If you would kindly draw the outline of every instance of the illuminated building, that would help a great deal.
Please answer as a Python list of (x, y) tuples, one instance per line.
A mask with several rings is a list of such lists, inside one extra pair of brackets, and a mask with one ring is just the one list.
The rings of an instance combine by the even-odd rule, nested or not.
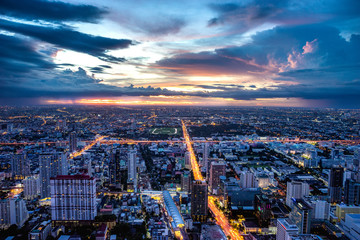
[(26, 204), (24, 200), (20, 198), (16, 197), (12, 198), (8, 198), (2, 199), (0, 201), (0, 227), (3, 228), (7, 228), (14, 224), (18, 225), (21, 228), (28, 218), (28, 212), (26, 208)]
[(312, 207), (306, 202), (302, 199), (294, 199), (293, 197), (292, 202), (293, 200), (293, 206), (292, 210), (289, 215), (289, 217), (294, 224), (299, 228), (299, 233), (302, 234), (308, 234), (310, 233), (311, 221), (312, 211)]
[(137, 173), (136, 156), (136, 151), (130, 151), (128, 154), (128, 183), (129, 183), (133, 184), (134, 188), (135, 192), (137, 188)]
[(24, 191), (23, 191), (25, 200), (26, 199), (32, 199), (37, 198), (40, 192), (40, 185), (39, 176), (32, 176), (25, 178), (22, 182), (24, 187)]
[(77, 149), (77, 139), (76, 134), (75, 132), (71, 132), (69, 136), (69, 149), (70, 153), (72, 153), (76, 151)]
[(348, 179), (345, 181), (344, 194), (344, 203), (348, 205), (359, 205), (360, 203), (360, 183), (350, 179)]
[(109, 170), (110, 184), (114, 185), (117, 188), (121, 188), (121, 178), (120, 153), (121, 153), (120, 150), (113, 150), (110, 155)]
[(333, 203), (340, 203), (342, 199), (342, 191), (343, 183), (344, 169), (340, 167), (335, 167), (331, 168), (329, 176), (329, 188), (330, 202)]
[(221, 161), (217, 162), (213, 161), (210, 166), (210, 173), (209, 182), (210, 192), (213, 193), (217, 193), (220, 188), (220, 176), (225, 176), (226, 174), (225, 172), (226, 166), (225, 162)]
[(96, 180), (88, 175), (59, 175), (56, 177), (51, 179), (50, 183), (51, 189), (51, 215), (53, 221), (71, 221), (90, 220), (94, 220), (97, 212), (96, 205)]
[(291, 235), (294, 234), (298, 234), (299, 229), (298, 228), (290, 219), (280, 218), (281, 219), (277, 219), (277, 229), (276, 240), (290, 240), (291, 238), (290, 234)]
[(51, 225), (51, 221), (49, 220), (50, 221), (45, 221), (39, 224), (33, 228), (29, 234), (29, 239), (34, 240), (46, 240), (49, 235), (52, 228)]
[(207, 220), (208, 208), (208, 186), (206, 182), (202, 180), (195, 180), (192, 185), (191, 204), (191, 215), (194, 222), (204, 222)]
[(255, 214), (261, 227), (268, 227), (269, 223), (270, 225), (270, 220), (272, 217), (271, 204), (269, 199), (266, 195), (260, 194), (256, 195), (255, 196), (254, 206), (255, 208)]
[(292, 198), (299, 199), (303, 198), (304, 196), (308, 196), (309, 194), (310, 189), (309, 188), (309, 184), (305, 182), (292, 181), (287, 183), (286, 202), (286, 204), (290, 207), (294, 206), (293, 205), (293, 203)]
[(67, 174), (68, 169), (67, 160), (65, 154), (61, 153), (46, 153), (48, 154), (43, 154), (39, 155), (40, 175), (40, 192), (41, 198), (46, 198), (50, 196), (50, 179), (51, 177), (55, 177), (58, 175), (63, 175)]
[(24, 154), (14, 154), (11, 160), (11, 166), (12, 174), (13, 178), (17, 180), (22, 179), (30, 175), (30, 167), (29, 162), (27, 158), (27, 156), (24, 152)]
[(181, 176), (181, 190), (185, 192), (190, 192), (191, 190), (191, 172), (189, 171), (184, 171), (182, 175)]

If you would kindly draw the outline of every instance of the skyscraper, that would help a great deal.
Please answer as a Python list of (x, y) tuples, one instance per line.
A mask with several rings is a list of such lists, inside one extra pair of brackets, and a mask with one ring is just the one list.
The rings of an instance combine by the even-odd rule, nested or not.
[(254, 203), (255, 209), (255, 214), (261, 227), (268, 227), (269, 224), (272, 216), (271, 205), (269, 198), (266, 195), (262, 194), (257, 194), (256, 196), (255, 194), (255, 199)]
[(71, 132), (69, 136), (69, 149), (70, 153), (72, 153), (76, 151), (77, 149), (77, 139), (76, 134), (75, 132)]
[(11, 160), (11, 166), (12, 174), (13, 178), (18, 180), (19, 178), (20, 180), (30, 175), (30, 166), (29, 162), (27, 158), (27, 154), (25, 153), (21, 154), (14, 154)]
[(113, 150), (110, 155), (109, 174), (110, 180), (110, 184), (114, 185), (117, 188), (121, 188), (121, 178), (120, 159), (120, 154), (121, 154), (120, 150)]
[(199, 180), (195, 180), (192, 185), (191, 202), (191, 216), (194, 222), (204, 222), (207, 220), (208, 208), (208, 186), (206, 182), (204, 181)]
[(293, 200), (293, 206), (292, 210), (289, 215), (289, 217), (295, 224), (299, 229), (299, 233), (302, 234), (309, 234), (310, 232), (311, 221), (312, 211), (312, 207), (306, 202), (302, 199), (294, 199), (293, 197), (292, 202)]
[(136, 151), (133, 150), (128, 153), (128, 182), (132, 183), (134, 186), (135, 191), (137, 188), (137, 174), (136, 157)]
[(96, 180), (88, 175), (58, 175), (57, 177), (51, 178), (50, 184), (51, 188), (51, 216), (53, 221), (73, 221), (90, 220), (94, 220), (97, 212), (96, 207)]
[(210, 192), (212, 193), (217, 192), (220, 187), (220, 176), (224, 176), (226, 175), (225, 171), (226, 167), (226, 165), (224, 161), (217, 161), (219, 162), (213, 161), (210, 166), (210, 173), (209, 182)]
[(0, 228), (6, 228), (13, 224), (17, 224), (20, 228), (25, 223), (28, 218), (28, 212), (26, 208), (26, 204), (24, 200), (20, 198), (16, 197), (12, 198), (8, 198), (2, 199), (0, 201)]
[(344, 193), (344, 203), (348, 205), (359, 205), (360, 203), (360, 183), (355, 181), (351, 179), (347, 179), (345, 182)]
[(329, 188), (330, 202), (333, 203), (340, 203), (342, 199), (342, 193), (343, 181), (344, 169), (341, 167), (335, 167), (331, 168), (329, 176)]
[(293, 207), (293, 203), (292, 198), (299, 199), (303, 198), (304, 196), (308, 196), (309, 194), (309, 184), (305, 182), (292, 181), (287, 183), (286, 203), (289, 207)]
[(203, 166), (205, 167), (206, 171), (207, 174), (209, 171), (209, 166), (208, 162), (210, 151), (209, 147), (209, 143), (207, 142), (204, 143), (203, 156)]
[(67, 174), (68, 170), (67, 162), (65, 154), (61, 153), (46, 153), (48, 154), (43, 154), (39, 155), (40, 175), (40, 192), (41, 198), (51, 197), (50, 196), (50, 179), (51, 177), (55, 177), (58, 175), (63, 175)]
[(277, 229), (276, 240), (287, 240), (291, 238), (289, 236), (293, 234), (298, 234), (299, 229), (298, 228), (290, 219), (280, 218), (278, 219), (277, 220)]
[(26, 177), (22, 182), (24, 187), (24, 191), (23, 191), (25, 200), (26, 199), (32, 199), (38, 197), (38, 196), (40, 192), (40, 185), (39, 176), (32, 176), (30, 177)]
[(189, 192), (190, 192), (191, 188), (191, 172), (189, 171), (184, 171), (182, 175), (181, 176), (181, 187), (182, 191)]

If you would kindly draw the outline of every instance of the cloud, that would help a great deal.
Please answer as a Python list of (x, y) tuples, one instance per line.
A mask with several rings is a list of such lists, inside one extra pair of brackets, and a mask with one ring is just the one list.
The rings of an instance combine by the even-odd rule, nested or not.
[(14, 32), (40, 40), (44, 42), (50, 43), (60, 48), (63, 48), (92, 55), (104, 61), (116, 63), (125, 61), (125, 59), (116, 57), (106, 54), (107, 50), (113, 50), (126, 48), (133, 44), (133, 41), (126, 39), (117, 39), (95, 36), (79, 32), (63, 26), (59, 27), (48, 27), (19, 23), (0, 19), (0, 28), (10, 32)]
[(0, 14), (5, 14), (3, 15), (30, 20), (41, 20), (61, 22), (62, 21), (77, 21), (95, 23), (99, 21), (107, 11), (103, 9), (100, 9), (94, 6), (81, 4), (82, 5), (74, 5), (74, 4), (57, 1), (33, 0), (18, 1), (8, 0), (2, 0), (0, 6)]

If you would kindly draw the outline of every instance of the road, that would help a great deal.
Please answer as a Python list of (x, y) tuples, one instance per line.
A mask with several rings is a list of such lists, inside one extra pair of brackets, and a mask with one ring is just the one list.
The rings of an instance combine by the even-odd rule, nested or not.
[[(215, 202), (216, 198), (212, 196), (208, 196), (208, 206), (210, 210), (213, 214), (216, 221), (218, 225), (222, 228), (226, 235), (231, 237), (231, 239), (243, 239), (243, 237), (241, 236), (239, 231), (231, 226), (228, 220), (224, 214), (216, 207)], [(190, 152), (190, 156), (191, 164), (195, 180), (199, 180), (204, 181), (204, 178), (201, 173), (196, 158), (192, 145), (189, 134), (188, 133), (184, 122), (182, 120), (182, 128), (184, 136), (185, 141), (187, 146), (187, 150)]]

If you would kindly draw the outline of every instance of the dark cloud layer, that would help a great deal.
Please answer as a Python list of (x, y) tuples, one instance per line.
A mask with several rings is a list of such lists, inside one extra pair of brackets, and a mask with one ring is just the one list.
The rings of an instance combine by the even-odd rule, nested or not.
[(112, 62), (122, 62), (126, 59), (111, 56), (105, 53), (107, 52), (105, 51), (125, 48), (129, 47), (133, 42), (127, 39), (116, 39), (90, 35), (83, 33), (64, 27), (47, 27), (13, 22), (4, 20), (0, 20), (0, 29), (21, 34), (27, 36), (49, 43), (53, 44), (60, 48), (64, 48), (79, 52), (90, 54), (105, 61)]
[(68, 3), (57, 1), (33, 0), (25, 0), (21, 1), (17, 0), (1, 0), (0, 7), (0, 13), (5, 15), (30, 20), (36, 20), (59, 21), (76, 21), (89, 22), (94, 23), (99, 21), (106, 12), (104, 9), (100, 9), (94, 6), (88, 5), (76, 5)]

